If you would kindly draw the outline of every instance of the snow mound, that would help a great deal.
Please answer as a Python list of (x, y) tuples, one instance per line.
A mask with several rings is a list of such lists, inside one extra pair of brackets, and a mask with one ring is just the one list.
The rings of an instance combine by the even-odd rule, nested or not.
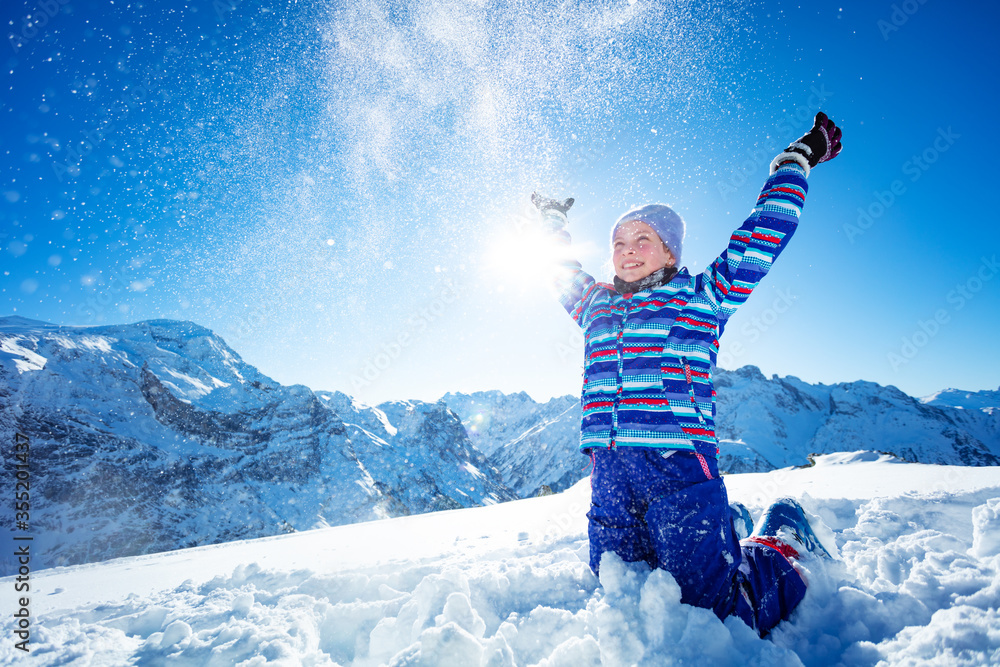
[[(797, 498), (839, 550), (839, 560), (805, 562), (810, 591), (791, 619), (762, 640), (735, 618), (720, 621), (710, 612), (680, 604), (678, 586), (667, 573), (605, 556), (600, 582), (589, 571), (585, 514), (590, 488), (585, 481), (560, 494), (485, 507), (414, 516), (32, 573), (32, 657), (37, 664), (123, 664), (127, 663), (218, 664), (276, 662), (322, 665), (566, 665), (815, 665), (996, 664), (1000, 655), (1000, 470), (901, 463), (878, 454), (818, 456), (813, 467), (727, 477), (730, 495), (760, 514), (771, 490)], [(16, 658), (11, 641), (0, 644), (0, 663)]]
[(842, 452), (825, 455), (819, 459), (818, 466), (848, 465), (853, 463), (864, 462), (893, 463), (902, 463), (902, 460), (891, 454), (878, 452), (865, 451), (861, 452)]

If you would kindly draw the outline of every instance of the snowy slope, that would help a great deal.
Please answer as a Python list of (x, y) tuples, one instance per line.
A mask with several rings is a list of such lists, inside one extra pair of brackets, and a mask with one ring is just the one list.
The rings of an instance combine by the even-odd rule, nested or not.
[[(514, 498), (470, 443), (457, 417), (441, 405), (412, 402), (396, 413), (399, 422), (374, 433), (345, 422), (330, 405), (305, 386), (281, 386), (246, 363), (218, 336), (194, 323), (159, 320), (128, 325), (85, 328), (55, 326), (4, 317), (0, 321), (0, 439), (9, 444), (17, 431), (31, 438), (32, 485), (32, 527), (40, 531), (37, 566), (86, 562), (447, 508), (470, 507)], [(0, 574), (13, 572), (12, 554), (0, 553)], [(12, 524), (12, 503), (1, 504), (0, 519), (6, 527)], [(386, 429), (398, 435), (385, 440)]]
[[(841, 560), (829, 565), (811, 564), (807, 597), (791, 620), (763, 641), (734, 618), (721, 623), (710, 612), (681, 605), (678, 590), (669, 575), (606, 559), (599, 583), (587, 568), (586, 513), (590, 488), (583, 482), (560, 494), (485, 507), (434, 513), (31, 573), (31, 664), (233, 664), (243, 661), (322, 665), (698, 665), (817, 665), (998, 664), (1000, 652), (1000, 469), (904, 464), (885, 455), (859, 453), (821, 456), (811, 468), (727, 476), (730, 495), (759, 513), (775, 494), (790, 494), (824, 521)], [(0, 646), (0, 662), (12, 663), (21, 656), (8, 629)], [(0, 615), (12, 619), (12, 596), (4, 595)], [(14, 579), (6, 577), (0, 587), (9, 591)]]

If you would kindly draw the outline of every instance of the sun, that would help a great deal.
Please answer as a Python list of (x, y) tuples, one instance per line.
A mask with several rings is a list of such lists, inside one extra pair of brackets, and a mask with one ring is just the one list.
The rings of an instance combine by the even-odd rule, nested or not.
[(510, 287), (524, 290), (546, 288), (553, 283), (558, 274), (573, 257), (573, 249), (567, 241), (547, 229), (541, 220), (525, 223), (520, 217), (517, 224), (498, 225), (498, 231), (487, 239), (488, 247), (485, 256), (485, 267), (491, 279)]

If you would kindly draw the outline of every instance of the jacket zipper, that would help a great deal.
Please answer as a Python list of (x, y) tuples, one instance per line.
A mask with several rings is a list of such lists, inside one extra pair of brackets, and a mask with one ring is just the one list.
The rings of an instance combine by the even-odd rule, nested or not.
[(699, 421), (702, 425), (707, 427), (707, 423), (697, 403), (694, 390), (693, 381), (693, 377), (690, 364), (686, 357), (682, 357), (683, 364), (686, 378), (689, 396), (693, 408), (698, 417)]
[(626, 321), (629, 314), (630, 306), (630, 295), (625, 296), (625, 310), (619, 328), (617, 339), (617, 384), (616, 393), (613, 401), (612, 416), (612, 427), (608, 446), (609, 450), (616, 448), (616, 439), (617, 435), (619, 402), (623, 391), (623, 370), (624, 366), (623, 353), (623, 338)]

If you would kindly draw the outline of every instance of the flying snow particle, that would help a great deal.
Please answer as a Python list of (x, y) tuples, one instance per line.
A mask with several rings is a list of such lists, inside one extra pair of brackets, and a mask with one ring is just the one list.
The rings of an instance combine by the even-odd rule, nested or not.
[(18, 257), (22, 255), (26, 252), (28, 247), (26, 243), (19, 241), (12, 241), (7, 247), (8, 252), (15, 257)]

